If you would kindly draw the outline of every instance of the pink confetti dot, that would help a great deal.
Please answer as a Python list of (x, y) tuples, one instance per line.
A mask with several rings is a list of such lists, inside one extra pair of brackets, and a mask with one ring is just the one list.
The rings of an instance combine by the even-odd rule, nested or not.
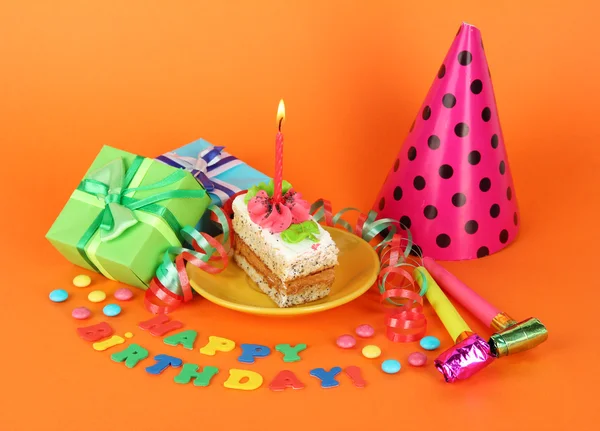
[(338, 337), (336, 341), (337, 346), (344, 349), (348, 349), (353, 347), (356, 345), (356, 341), (354, 337), (350, 335), (346, 334)]
[(370, 325), (366, 324), (362, 324), (357, 327), (355, 331), (358, 336), (364, 338), (368, 338), (373, 336), (375, 332), (374, 328)]
[(408, 357), (408, 362), (411, 366), (420, 367), (425, 365), (427, 361), (427, 356), (424, 354), (420, 352), (412, 352)]
[(72, 312), (72, 317), (79, 320), (83, 320), (89, 318), (91, 314), (91, 312), (88, 308), (84, 307), (77, 307), (79, 308), (75, 308)]
[(125, 288), (119, 288), (114, 294), (114, 296), (117, 300), (126, 301), (130, 300), (133, 296), (133, 292), (129, 289)]

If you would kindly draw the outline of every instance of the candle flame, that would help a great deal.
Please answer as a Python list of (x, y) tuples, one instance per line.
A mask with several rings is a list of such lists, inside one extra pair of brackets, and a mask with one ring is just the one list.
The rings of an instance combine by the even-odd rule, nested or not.
[(279, 131), (281, 131), (281, 127), (285, 119), (285, 107), (283, 99), (281, 99), (279, 103), (279, 104), (277, 112), (277, 124)]

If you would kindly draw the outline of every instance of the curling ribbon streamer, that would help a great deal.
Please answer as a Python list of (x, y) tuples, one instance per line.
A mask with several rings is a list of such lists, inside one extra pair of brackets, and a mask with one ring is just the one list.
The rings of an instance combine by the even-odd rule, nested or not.
[[(410, 342), (419, 340), (425, 335), (427, 323), (423, 311), (423, 296), (427, 289), (426, 282), (418, 292), (414, 279), (405, 267), (415, 268), (415, 265), (407, 261), (413, 245), (411, 233), (407, 228), (406, 247), (402, 247), (404, 240), (400, 233), (396, 233), (399, 222), (390, 218), (378, 219), (376, 211), (371, 211), (366, 215), (355, 208), (346, 208), (333, 215), (331, 202), (320, 198), (311, 207), (311, 213), (315, 221), (320, 222), (332, 227), (339, 226), (369, 242), (377, 236), (387, 230), (387, 234), (381, 242), (374, 246), (380, 258), (380, 270), (377, 280), (377, 285), (381, 295), (380, 301), (385, 309), (386, 336), (393, 342)], [(399, 275), (408, 282), (408, 286), (403, 285), (386, 290), (387, 280), (390, 274)], [(354, 227), (341, 217), (354, 210), (359, 213), (357, 221)], [(385, 307), (385, 302), (397, 306), (393, 308)], [(396, 302), (405, 299), (404, 303)]]
[[(233, 238), (230, 234), (232, 229), (230, 218), (217, 206), (211, 205), (208, 209), (220, 224), (223, 231), (222, 242), (205, 233), (201, 233), (189, 226), (182, 228), (180, 232), (182, 237), (191, 244), (192, 249), (181, 247), (171, 247), (165, 252), (162, 262), (159, 266), (145, 294), (144, 303), (146, 308), (154, 314), (167, 314), (173, 311), (183, 303), (190, 301), (193, 295), (186, 269), (186, 262), (211, 274), (216, 274), (225, 270), (228, 264), (228, 254), (224, 246), (226, 244), (230, 247)], [(222, 261), (222, 266), (209, 265), (208, 261)], [(172, 259), (173, 254), (177, 257)]]

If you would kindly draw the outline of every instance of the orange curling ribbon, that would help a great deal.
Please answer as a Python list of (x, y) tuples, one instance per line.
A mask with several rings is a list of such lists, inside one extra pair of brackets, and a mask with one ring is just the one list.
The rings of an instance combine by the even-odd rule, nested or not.
[[(413, 244), (410, 232), (406, 228), (407, 238), (405, 239), (397, 232), (399, 225), (398, 221), (391, 219), (377, 219), (376, 211), (371, 211), (366, 215), (355, 208), (346, 208), (333, 215), (331, 202), (320, 198), (311, 206), (311, 213), (316, 221), (331, 227), (340, 227), (360, 237), (369, 243), (378, 236), (385, 234), (385, 238), (374, 247), (380, 257), (380, 271), (378, 275), (376, 284), (381, 294), (380, 301), (385, 312), (386, 335), (392, 342), (412, 342), (421, 339), (426, 333), (427, 322), (423, 310), (423, 297), (427, 288), (425, 283), (419, 292), (416, 284), (407, 267), (414, 268), (422, 265), (410, 261), (410, 254)], [(354, 227), (341, 216), (352, 211), (360, 212)], [(390, 288), (386, 288), (392, 281), (399, 277), (403, 280), (398, 285), (394, 285)], [(389, 304), (395, 306), (390, 309)]]
[[(144, 302), (146, 308), (154, 314), (168, 314), (193, 298), (193, 294), (186, 268), (187, 263), (211, 274), (216, 274), (225, 270), (228, 264), (228, 254), (224, 245), (227, 244), (230, 249), (233, 236), (229, 234), (232, 232), (231, 219), (219, 208), (212, 205), (209, 209), (221, 225), (223, 230), (222, 242), (205, 233), (200, 233), (188, 225), (181, 230), (181, 236), (191, 244), (192, 249), (180, 247), (173, 247), (167, 250), (145, 295)], [(223, 262), (220, 266), (210, 265), (210, 262)], [(174, 259), (170, 257), (176, 255)]]

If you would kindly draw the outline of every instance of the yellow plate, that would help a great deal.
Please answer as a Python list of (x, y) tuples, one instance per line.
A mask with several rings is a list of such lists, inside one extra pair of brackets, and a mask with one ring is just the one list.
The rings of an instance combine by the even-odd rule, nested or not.
[(192, 288), (206, 299), (223, 307), (251, 314), (289, 316), (315, 313), (338, 307), (355, 299), (368, 290), (376, 280), (379, 268), (379, 262), (377, 254), (369, 244), (355, 235), (340, 229), (325, 227), (329, 232), (339, 248), (339, 265), (335, 270), (335, 281), (331, 288), (331, 293), (326, 297), (317, 301), (287, 308), (279, 308), (235, 263), (232, 259), (226, 270), (216, 275), (211, 275), (193, 266), (188, 265), (188, 272)]

